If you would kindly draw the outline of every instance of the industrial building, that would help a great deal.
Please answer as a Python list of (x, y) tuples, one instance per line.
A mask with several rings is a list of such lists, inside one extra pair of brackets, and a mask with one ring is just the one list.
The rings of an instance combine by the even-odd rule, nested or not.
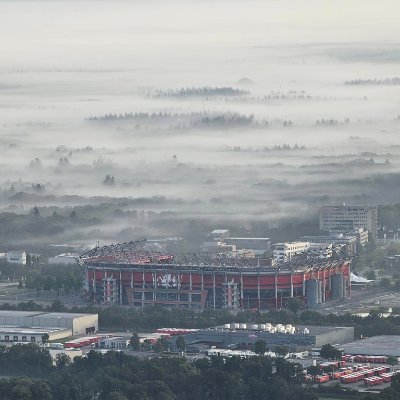
[(227, 324), (226, 326), (204, 329), (183, 336), (188, 345), (205, 344), (225, 348), (231, 347), (235, 345), (250, 346), (259, 340), (265, 341), (268, 348), (272, 350), (277, 346), (286, 346), (292, 351), (301, 351), (315, 347), (319, 347), (325, 344), (340, 344), (350, 342), (354, 340), (354, 327), (296, 326), (278, 324), (274, 326), (270, 324)]
[(43, 337), (46, 333), (51, 341), (55, 340), (59, 340), (73, 335), (71, 329), (55, 328), (32, 328), (10, 327), (0, 327), (0, 342), (18, 342), (22, 343), (27, 342), (40, 343), (43, 341)]
[[(98, 331), (98, 314), (64, 313), (52, 313), (32, 311), (33, 312), (17, 311), (0, 311), (0, 333), (3, 340), (7, 341), (5, 337), (6, 335), (10, 341), (12, 336), (21, 336), (17, 341), (35, 341), (46, 332), (53, 340), (65, 337), (80, 335)], [(27, 339), (28, 336), (37, 338), (34, 340)], [(21, 337), (26, 336), (26, 340)], [(38, 334), (35, 336), (35, 331)]]
[(292, 258), (289, 262), (282, 262), (272, 266), (264, 258), (244, 259), (219, 254), (214, 256), (201, 254), (169, 254), (153, 251), (146, 241), (138, 241), (94, 248), (78, 258), (84, 269), (84, 295), (88, 302), (96, 304), (128, 304), (139, 307), (157, 304), (169, 307), (251, 309), (283, 308), (287, 299), (294, 297), (303, 299), (309, 308), (314, 308), (327, 301), (343, 299), (350, 296), (350, 270), (351, 258), (341, 249), (332, 251), (329, 259), (322, 259), (315, 252), (305, 253)]
[(342, 205), (340, 206), (324, 206), (320, 208), (319, 223), (321, 230), (339, 232), (345, 233), (354, 230), (354, 228), (363, 228), (369, 232), (371, 240), (377, 241), (378, 237), (377, 207), (359, 206), (352, 206)]
[(355, 355), (380, 356), (391, 356), (400, 357), (400, 335), (381, 335), (359, 340), (342, 345), (340, 348), (343, 349), (344, 354)]

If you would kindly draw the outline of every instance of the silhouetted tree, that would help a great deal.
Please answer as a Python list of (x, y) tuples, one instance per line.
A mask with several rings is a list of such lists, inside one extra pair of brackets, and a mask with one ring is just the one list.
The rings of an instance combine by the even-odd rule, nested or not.
[(267, 350), (268, 350), (267, 347), (266, 342), (263, 340), (259, 340), (255, 342), (253, 348), (254, 352), (259, 355), (264, 355)]
[(178, 336), (175, 343), (176, 343), (176, 347), (177, 347), (179, 351), (184, 352), (186, 349), (186, 341), (183, 336)]
[(130, 342), (130, 346), (132, 350), (137, 351), (140, 349), (140, 343), (139, 336), (135, 333), (131, 335)]

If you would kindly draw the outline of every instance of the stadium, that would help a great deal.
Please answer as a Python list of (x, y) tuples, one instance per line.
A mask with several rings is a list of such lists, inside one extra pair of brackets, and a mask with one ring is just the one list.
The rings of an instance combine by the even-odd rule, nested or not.
[(255, 258), (249, 259), (237, 258), (218, 254), (213, 256), (200, 254), (167, 254), (153, 248), (149, 241), (138, 241), (97, 247), (77, 258), (84, 271), (84, 296), (89, 303), (107, 305), (122, 304), (140, 307), (157, 304), (167, 307), (181, 307), (197, 309), (209, 308), (250, 309), (278, 309), (284, 306), (288, 299), (294, 297), (304, 300), (308, 308), (315, 308), (330, 300), (339, 300), (350, 296), (350, 268), (352, 260), (344, 249), (340, 247), (335, 248), (328, 258), (318, 253), (307, 252), (275, 265), (271, 265), (271, 260)]

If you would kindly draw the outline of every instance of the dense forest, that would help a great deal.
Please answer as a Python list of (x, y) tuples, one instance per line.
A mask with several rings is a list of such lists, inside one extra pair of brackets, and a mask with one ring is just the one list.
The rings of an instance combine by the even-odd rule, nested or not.
[[(9, 184), (7, 192), (0, 193), (0, 198), (15, 205), (0, 213), (0, 251), (23, 249), (38, 253), (46, 244), (67, 243), (93, 244), (97, 241), (111, 242), (148, 238), (181, 237), (185, 238), (185, 247), (181, 251), (198, 251), (207, 234), (217, 227), (229, 228), (233, 235), (269, 237), (275, 242), (296, 240), (305, 235), (320, 234), (317, 216), (319, 204), (335, 204), (334, 197), (329, 195), (317, 196), (309, 186), (312, 199), (304, 193), (304, 184), (294, 185), (291, 181), (274, 174), (259, 175), (252, 168), (248, 171), (253, 180), (249, 193), (260, 190), (274, 190), (286, 195), (287, 214), (283, 206), (277, 208), (265, 202), (264, 197), (256, 196), (250, 202), (246, 200), (246, 191), (226, 196), (219, 191), (219, 179), (214, 179), (207, 169), (194, 169), (189, 165), (180, 163), (178, 155), (175, 160), (172, 153), (169, 166), (174, 172), (188, 176), (194, 173), (202, 180), (204, 189), (210, 193), (209, 201), (183, 199), (177, 191), (176, 196), (126, 197), (117, 199), (118, 191), (130, 186), (118, 172), (112, 173), (106, 168), (98, 173), (96, 184), (110, 192), (110, 197), (59, 196), (54, 194), (51, 185), (37, 182), (35, 186), (42, 185), (40, 190), (20, 184)], [(340, 185), (344, 192), (357, 189), (360, 193), (354, 203), (363, 204), (371, 200), (369, 193), (362, 190), (365, 184), (373, 193), (384, 193), (389, 198), (398, 199), (399, 186), (399, 174), (381, 175), (382, 171), (390, 170), (392, 163), (385, 163), (384, 156), (355, 158), (343, 160), (336, 158), (317, 165), (299, 164), (296, 169), (297, 173), (312, 174), (329, 173), (333, 170), (348, 174), (348, 181), (336, 180), (331, 183)], [(252, 152), (241, 146), (223, 147), (225, 153), (256, 157), (276, 157), (282, 154), (292, 154), (309, 151), (302, 146), (286, 144), (260, 147), (263, 151)], [(395, 228), (400, 225), (400, 209), (397, 204), (378, 206), (378, 219), (381, 224)], [(233, 202), (241, 203), (247, 220), (238, 215), (237, 219), (229, 218)], [(362, 181), (353, 178), (349, 171), (361, 169), (375, 173)], [(132, 184), (132, 190), (155, 178), (137, 175), (138, 181), (137, 185)], [(295, 202), (308, 201), (307, 209), (300, 213)], [(185, 212), (194, 206), (202, 210), (198, 215)], [(250, 215), (259, 207), (265, 210), (265, 214)], [(226, 215), (216, 215), (222, 209), (227, 211)], [(207, 209), (213, 210), (205, 216), (201, 213)], [(264, 167), (271, 170), (275, 164)]]
[[(34, 202), (38, 205), (25, 213), (0, 212), (0, 250), (22, 249), (34, 252), (40, 252), (44, 257), (48, 248), (48, 244), (71, 240), (76, 242), (93, 243), (97, 240), (111, 241), (126, 241), (154, 237), (154, 232), (161, 234), (184, 238), (183, 246), (177, 251), (198, 251), (207, 234), (219, 224), (231, 230), (232, 234), (242, 234), (243, 222), (185, 216), (175, 211), (144, 211), (144, 209), (170, 208), (185, 207), (185, 202), (179, 198), (169, 199), (162, 196), (156, 196), (149, 198), (122, 199), (114, 203), (110, 200), (96, 205), (98, 199), (90, 199), (95, 203), (90, 205), (69, 207), (55, 206), (41, 206), (47, 199), (36, 194), (20, 193), (20, 201), (28, 203)], [(305, 215), (298, 219), (284, 220), (280, 223), (270, 224), (263, 220), (246, 222), (246, 234), (250, 236), (269, 237), (276, 241), (297, 239), (303, 235), (318, 233), (318, 223), (315, 215)], [(110, 226), (119, 224), (121, 228), (110, 233)], [(218, 198), (213, 199), (217, 202)]]
[(345, 81), (345, 85), (362, 85), (366, 86), (385, 85), (390, 85), (388, 86), (396, 85), (400, 85), (400, 77), (393, 77), (391, 78), (386, 78), (380, 79), (376, 78), (364, 79), (359, 79), (349, 80)]
[[(235, 112), (215, 113), (204, 112), (188, 113), (181, 113), (181, 114), (166, 112), (153, 113), (137, 112), (127, 112), (116, 114), (110, 113), (98, 116), (91, 116), (87, 119), (93, 122), (100, 121), (104, 122), (123, 121), (128, 121), (135, 122), (137, 128), (140, 128), (140, 124), (155, 124), (159, 127), (179, 129), (221, 127), (231, 128), (245, 126), (250, 126), (256, 122), (253, 115), (240, 114)], [(265, 120), (262, 124), (269, 125)]]
[(246, 359), (234, 357), (225, 360), (219, 357), (203, 358), (196, 360), (191, 363), (180, 357), (168, 357), (160, 354), (151, 359), (141, 359), (127, 355), (121, 352), (109, 352), (102, 354), (91, 350), (85, 357), (76, 357), (73, 364), (66, 354), (57, 355), (54, 364), (47, 350), (39, 348), (35, 343), (8, 347), (0, 346), (0, 369), (7, 372), (7, 376), (0, 379), (0, 400), (140, 400), (233, 400), (317, 400), (320, 394), (324, 397), (369, 400), (400, 400), (400, 383), (398, 377), (394, 378), (392, 384), (378, 395), (367, 394), (363, 396), (357, 392), (338, 387), (316, 387), (303, 384), (304, 376), (302, 366), (279, 357), (273, 359), (264, 355)]
[(196, 97), (224, 96), (235, 96), (246, 95), (250, 93), (249, 91), (226, 86), (220, 87), (212, 87), (206, 86), (204, 87), (192, 87), (176, 89), (161, 90), (157, 90), (155, 97), (173, 97), (177, 98)]

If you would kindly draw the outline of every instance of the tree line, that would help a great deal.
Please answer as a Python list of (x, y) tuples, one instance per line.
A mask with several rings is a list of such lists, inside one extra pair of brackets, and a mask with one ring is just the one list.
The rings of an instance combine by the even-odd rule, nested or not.
[(232, 314), (229, 310), (219, 309), (221, 310), (206, 309), (201, 312), (187, 309), (167, 309), (158, 305), (141, 308), (119, 307), (77, 306), (66, 308), (61, 301), (57, 300), (49, 306), (45, 307), (32, 301), (19, 303), (18, 305), (2, 304), (0, 309), (5, 310), (43, 311), (64, 312), (81, 312), (98, 314), (100, 327), (105, 330), (128, 330), (132, 332), (138, 332), (149, 329), (153, 330), (159, 328), (168, 327), (191, 328), (205, 328), (233, 322), (263, 324), (263, 323), (303, 325), (342, 326), (354, 327), (356, 338), (369, 337), (379, 335), (400, 335), (400, 315), (392, 315), (384, 318), (382, 309), (372, 309), (367, 317), (362, 317), (348, 313), (340, 315), (329, 314), (324, 315), (312, 310), (300, 310), (296, 313), (287, 309), (277, 310), (272, 310), (265, 312), (246, 310)]
[[(7, 371), (8, 377), (0, 379), (0, 400), (124, 400), (129, 399), (152, 400), (185, 400), (189, 398), (196, 400), (317, 400), (318, 396), (310, 387), (303, 385), (304, 378), (303, 367), (299, 364), (289, 362), (282, 357), (273, 358), (261, 356), (244, 359), (234, 357), (226, 359), (215, 357), (198, 359), (191, 363), (180, 357), (165, 357), (160, 355), (152, 359), (141, 359), (127, 355), (122, 352), (109, 352), (102, 354), (92, 350), (84, 357), (76, 357), (72, 363), (66, 355), (57, 356), (54, 364), (48, 351), (32, 343), (8, 347), (0, 346), (0, 371)], [(399, 377), (394, 377), (392, 384), (378, 395), (366, 394), (361, 400), (400, 400), (400, 384)]]
[[(183, 358), (159, 357), (152, 359), (139, 359), (120, 352), (108, 352), (104, 355), (94, 351), (89, 352), (86, 357), (75, 358), (73, 363), (59, 362), (53, 365), (47, 350), (41, 350), (35, 343), (26, 345), (16, 345), (10, 350), (0, 352), (0, 365), (4, 366), (5, 362), (12, 363), (12, 368), (7, 369), (10, 379), (0, 379), (0, 399), (55, 400), (87, 400), (91, 399), (108, 400), (138, 399), (143, 400), (177, 400), (190, 398), (194, 400), (220, 400), (225, 399), (236, 400), (314, 400), (318, 398), (311, 390), (301, 387), (304, 377), (301, 365), (288, 362), (282, 358), (256, 357), (245, 359), (235, 357), (225, 360), (219, 357), (198, 359), (191, 364)], [(12, 378), (13, 374), (21, 374), (21, 370), (25, 377)], [(41, 356), (45, 360), (38, 365)], [(19, 373), (17, 367), (22, 368)]]
[(19, 288), (24, 288), (37, 291), (62, 291), (68, 293), (72, 291), (80, 291), (82, 287), (82, 283), (81, 268), (78, 264), (65, 266), (66, 265), (48, 265), (37, 262), (27, 265), (11, 264), (3, 261), (0, 265), (0, 272), (2, 279), (18, 282)]
[(400, 77), (393, 77), (391, 78), (387, 78), (379, 79), (375, 78), (365, 79), (357, 79), (349, 80), (345, 81), (345, 85), (361, 85), (365, 86), (374, 85), (390, 85), (388, 86), (395, 85), (400, 85)]
[(202, 87), (190, 87), (177, 89), (161, 90), (156, 91), (156, 97), (197, 97), (220, 96), (240, 96), (250, 94), (250, 91), (229, 87), (213, 87), (206, 86)]
[(356, 338), (387, 334), (388, 335), (400, 335), (400, 316), (383, 317), (382, 310), (376, 309), (371, 310), (370, 315), (364, 318), (353, 314), (333, 315), (335, 314), (324, 315), (312, 310), (305, 310), (295, 314), (289, 310), (271, 310), (267, 312), (251, 311), (241, 311), (234, 315), (227, 310), (215, 310), (207, 309), (201, 312), (184, 309), (176, 309), (170, 310), (157, 306), (138, 308), (107, 307), (109, 308), (86, 307), (84, 312), (95, 312), (99, 314), (99, 324), (105, 329), (120, 329), (138, 331), (145, 329), (154, 329), (164, 327), (203, 328), (235, 322), (262, 324), (267, 322), (300, 325), (345, 326), (354, 327)]
[(161, 112), (157, 113), (137, 112), (127, 112), (125, 113), (110, 113), (99, 116), (91, 116), (87, 119), (92, 122), (101, 121), (132, 121), (144, 123), (160, 122), (170, 124), (175, 121), (175, 125), (168, 125), (169, 128), (187, 128), (191, 127), (196, 128), (215, 126), (235, 126), (250, 125), (255, 122), (253, 115), (246, 115), (233, 112), (210, 113), (206, 112), (180, 113)]

